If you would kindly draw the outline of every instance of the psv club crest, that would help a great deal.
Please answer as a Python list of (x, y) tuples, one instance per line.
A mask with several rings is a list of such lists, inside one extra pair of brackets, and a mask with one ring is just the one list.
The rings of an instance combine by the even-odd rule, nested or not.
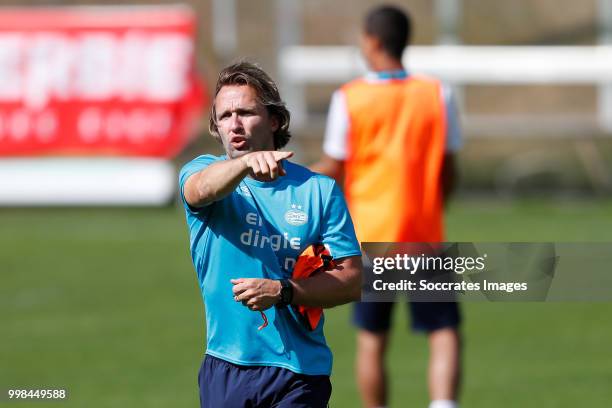
[(306, 224), (308, 221), (308, 214), (302, 210), (302, 205), (291, 204), (291, 209), (286, 212), (284, 216), (286, 222), (290, 224), (290, 225), (299, 226)]

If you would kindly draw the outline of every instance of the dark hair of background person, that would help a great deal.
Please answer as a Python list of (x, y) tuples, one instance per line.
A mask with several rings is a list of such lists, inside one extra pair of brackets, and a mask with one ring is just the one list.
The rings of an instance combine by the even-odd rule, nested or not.
[(367, 14), (364, 23), (364, 29), (366, 34), (379, 39), (384, 50), (394, 58), (401, 59), (404, 48), (410, 43), (412, 32), (412, 26), (409, 14), (394, 6), (385, 5), (374, 8)]

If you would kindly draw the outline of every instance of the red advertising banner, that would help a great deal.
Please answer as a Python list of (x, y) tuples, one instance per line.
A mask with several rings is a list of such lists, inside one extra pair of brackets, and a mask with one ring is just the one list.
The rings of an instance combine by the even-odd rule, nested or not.
[(85, 155), (171, 157), (177, 154), (187, 142), (204, 102), (203, 91), (195, 72), (195, 15), (189, 8), (180, 6), (90, 7), (27, 9), (0, 9), (0, 156)]

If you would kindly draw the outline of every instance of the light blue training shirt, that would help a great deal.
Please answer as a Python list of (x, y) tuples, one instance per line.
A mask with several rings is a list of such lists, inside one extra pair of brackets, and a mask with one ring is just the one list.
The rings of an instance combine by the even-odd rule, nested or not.
[(318, 242), (325, 244), (334, 259), (361, 255), (360, 249), (343, 195), (332, 179), (312, 172), (306, 168), (285, 160), (283, 165), (287, 175), (270, 182), (262, 182), (246, 177), (227, 197), (199, 209), (194, 209), (186, 203), (183, 193), (184, 184), (188, 177), (216, 161), (225, 160), (225, 156), (202, 155), (183, 166), (179, 176), (180, 189), (190, 235), (190, 250), (204, 302), (206, 312), (207, 354), (236, 364), (275, 366), (286, 368), (294, 372), (311, 375), (331, 375), (332, 355), (326, 343), (323, 331), (323, 318), (314, 331), (308, 331), (289, 307), (281, 308), (273, 307), (265, 311), (270, 324), (261, 330), (262, 316), (234, 300), (230, 278), (264, 278), (275, 279), (290, 278), (298, 255), (309, 245)]

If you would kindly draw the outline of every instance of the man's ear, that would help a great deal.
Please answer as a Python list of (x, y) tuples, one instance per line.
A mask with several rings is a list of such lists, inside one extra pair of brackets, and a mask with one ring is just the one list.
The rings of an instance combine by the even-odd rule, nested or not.
[(277, 116), (275, 115), (271, 115), (270, 118), (271, 129), (273, 133), (277, 131), (278, 130), (280, 126), (280, 122)]
[(363, 53), (367, 56), (378, 50), (381, 46), (381, 42), (377, 37), (370, 35), (366, 33), (362, 33), (361, 40), (361, 48)]

